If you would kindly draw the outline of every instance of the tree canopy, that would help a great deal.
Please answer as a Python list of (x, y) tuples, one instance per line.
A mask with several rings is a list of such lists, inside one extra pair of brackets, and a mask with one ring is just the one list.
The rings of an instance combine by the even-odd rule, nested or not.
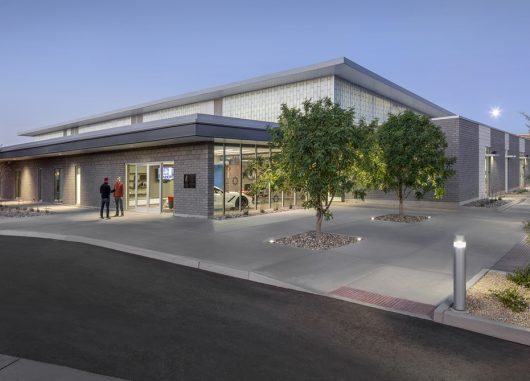
[(316, 236), (320, 237), (322, 221), (332, 218), (330, 207), (334, 199), (351, 191), (358, 197), (364, 197), (362, 186), (363, 155), (367, 155), (367, 148), (369, 132), (374, 127), (365, 123), (355, 124), (355, 114), (353, 109), (343, 109), (328, 98), (315, 101), (304, 101), (302, 109), (289, 107), (282, 104), (278, 128), (269, 129), (272, 136), (272, 146), (281, 150), (277, 157), (277, 165), (287, 186), (297, 191), (305, 191), (309, 196), (303, 207), (316, 209)]
[(455, 158), (448, 158), (444, 155), (447, 144), (445, 135), (441, 129), (432, 123), (428, 117), (407, 110), (396, 115), (390, 114), (388, 120), (378, 128), (375, 149), (378, 153), (379, 165), (375, 166), (378, 171), (373, 173), (373, 183), (386, 193), (394, 191), (399, 199), (399, 214), (403, 214), (403, 201), (413, 192), (417, 199), (423, 198), (426, 193), (432, 192), (434, 198), (441, 198), (444, 194), (444, 184), (447, 178), (455, 174), (452, 168), (456, 160)]

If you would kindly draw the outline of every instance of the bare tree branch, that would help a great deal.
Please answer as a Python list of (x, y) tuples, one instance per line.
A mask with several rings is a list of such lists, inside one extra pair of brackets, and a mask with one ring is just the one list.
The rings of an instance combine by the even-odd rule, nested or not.
[[(525, 118), (528, 122), (530, 122), (530, 115), (524, 112), (521, 112), (521, 113)], [(528, 130), (530, 134), (530, 123), (525, 123), (527, 124), (525, 124), (528, 129)]]

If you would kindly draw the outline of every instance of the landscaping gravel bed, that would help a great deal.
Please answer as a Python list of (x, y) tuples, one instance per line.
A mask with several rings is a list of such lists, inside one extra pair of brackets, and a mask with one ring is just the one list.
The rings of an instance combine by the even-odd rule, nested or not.
[(530, 328), (530, 309), (523, 312), (514, 312), (507, 308), (492, 295), (492, 290), (499, 291), (508, 288), (515, 288), (523, 294), (530, 301), (530, 289), (519, 286), (508, 280), (505, 273), (490, 271), (473, 286), (468, 290), (467, 299), (469, 311), (474, 315), (485, 318)]
[(373, 218), (374, 220), (387, 221), (394, 222), (413, 223), (417, 223), (422, 222), (430, 218), (430, 217), (426, 216), (406, 215), (392, 214), (388, 214), (386, 215), (378, 216)]
[(487, 199), (484, 199), (475, 201), (472, 202), (464, 205), (464, 206), (469, 207), (479, 207), (492, 208), (496, 208), (507, 204), (511, 202), (511, 200), (507, 200), (503, 199), (499, 200), (495, 200), (495, 201)]
[(0, 205), (0, 217), (17, 218), (40, 216), (52, 214), (48, 209), (40, 209), (21, 207), (11, 207)]
[(278, 239), (274, 241), (274, 243), (281, 244), (293, 247), (310, 249), (311, 250), (325, 250), (352, 244), (360, 240), (361, 239), (357, 237), (331, 233), (321, 233), (320, 239), (316, 240), (314, 231), (309, 231), (311, 232), (302, 233)]

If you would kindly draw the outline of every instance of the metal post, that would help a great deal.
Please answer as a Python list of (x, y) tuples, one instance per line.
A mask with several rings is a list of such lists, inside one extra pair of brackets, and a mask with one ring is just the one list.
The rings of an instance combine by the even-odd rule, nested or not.
[(455, 238), (453, 245), (455, 250), (454, 257), (454, 269), (453, 273), (454, 281), (453, 304), (453, 309), (457, 311), (466, 311), (466, 259), (465, 252), (466, 244), (464, 236), (458, 235)]

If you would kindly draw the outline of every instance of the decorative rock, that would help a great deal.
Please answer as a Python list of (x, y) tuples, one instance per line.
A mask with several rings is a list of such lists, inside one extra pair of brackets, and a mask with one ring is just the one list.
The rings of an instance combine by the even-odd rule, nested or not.
[(394, 214), (387, 214), (389, 215), (385, 215), (374, 217), (374, 220), (387, 221), (393, 222), (412, 223), (417, 223), (422, 222), (430, 218), (427, 216), (404, 215)]
[(293, 247), (302, 248), (313, 250), (326, 250), (343, 246), (355, 243), (359, 241), (358, 237), (332, 233), (322, 233), (319, 240), (316, 239), (316, 235), (314, 231), (309, 231), (311, 232), (302, 233), (278, 239), (274, 241), (274, 243), (281, 244)]

